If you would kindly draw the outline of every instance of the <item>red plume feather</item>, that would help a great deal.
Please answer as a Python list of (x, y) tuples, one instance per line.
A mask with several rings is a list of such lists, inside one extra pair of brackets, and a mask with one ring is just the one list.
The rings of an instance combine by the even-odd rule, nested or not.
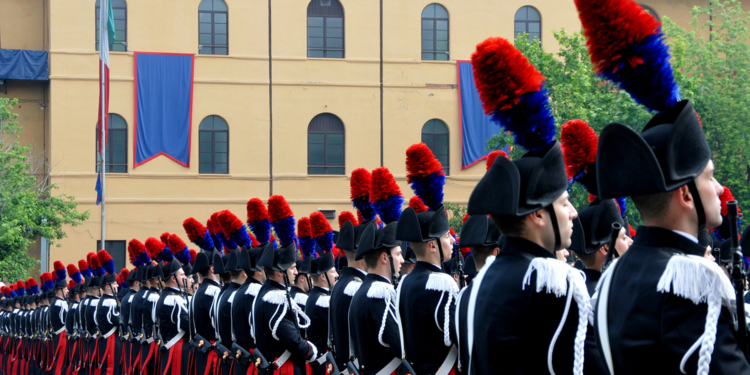
[(348, 211), (342, 211), (338, 217), (339, 226), (340, 228), (348, 221), (352, 222), (352, 225), (357, 225), (357, 220), (352, 212)]
[(183, 251), (186, 246), (185, 242), (177, 235), (175, 234), (170, 234), (168, 238), (168, 240), (167, 244), (169, 248), (173, 254), (176, 254), (182, 251)]
[(158, 259), (158, 256), (165, 246), (165, 244), (158, 239), (153, 237), (149, 237), (146, 241), (145, 246), (149, 256), (153, 260)]
[[(728, 215), (728, 211), (727, 202), (735, 200), (734, 196), (733, 195), (728, 187), (724, 186), (723, 189), (723, 193), (719, 196), (721, 204), (721, 214), (722, 216), (726, 216)], [(738, 207), (738, 215), (739, 213), (739, 205)]]
[(101, 268), (101, 262), (98, 256), (92, 256), (90, 259), (89, 263), (92, 269), (97, 269)]
[(425, 177), (434, 173), (444, 174), (444, 172), (441, 164), (426, 144), (422, 143), (417, 143), (410, 146), (406, 151), (406, 162), (407, 178), (408, 182), (412, 182), (412, 177)]
[(193, 249), (189, 249), (190, 257), (190, 262), (191, 264), (194, 263), (197, 256), (197, 251)]
[(462, 219), (462, 223), (466, 224), (465, 223), (467, 219), (468, 219), (470, 215), (469, 214), (465, 214)]
[(97, 257), (96, 253), (93, 252), (89, 252), (87, 255), (86, 259), (89, 265), (92, 266), (93, 266), (92, 262), (92, 258), (96, 258)]
[(79, 270), (73, 263), (67, 265), (67, 271), (68, 275), (72, 275), (79, 272)]
[(54, 262), (53, 265), (55, 271), (64, 270), (65, 270), (65, 266), (64, 265), (61, 261), (58, 260)]
[(288, 217), (294, 216), (293, 212), (285, 199), (282, 195), (274, 195), (269, 198), (268, 203), (269, 210), (268, 215), (270, 222), (275, 223), (279, 221)]
[(487, 156), (486, 165), (486, 170), (489, 170), (490, 168), (493, 164), (495, 160), (498, 156), (502, 156), (506, 158), (507, 160), (508, 156), (505, 151), (499, 150), (495, 150), (497, 151), (493, 151)]
[(206, 229), (203, 224), (198, 221), (192, 217), (190, 217), (183, 221), (183, 227), (185, 230), (188, 237), (189, 241), (194, 242), (201, 239), (204, 236)]
[(521, 96), (529, 92), (540, 90), (545, 79), (519, 50), (515, 48), (511, 42), (499, 37), (491, 37), (477, 45), (477, 50), (472, 54), (475, 82), (486, 114), (499, 110), (510, 108), (520, 101)]
[(409, 207), (412, 207), (415, 211), (417, 213), (425, 212), (429, 210), (429, 209), (424, 203), (418, 196), (413, 196), (409, 201)]
[(402, 195), (400, 188), (396, 182), (394, 177), (386, 167), (380, 167), (373, 170), (372, 175), (370, 194), (370, 202), (373, 203), (377, 201), (386, 199), (391, 196), (398, 195)]
[(79, 260), (78, 262), (78, 266), (79, 270), (87, 270), (88, 268), (88, 262), (85, 260)]
[(261, 199), (257, 198), (253, 198), (248, 201), (246, 206), (247, 212), (247, 221), (248, 223), (266, 219), (267, 221), (269, 218), (269, 213), (266, 206)]
[(596, 162), (597, 149), (598, 145), (598, 136), (588, 123), (582, 120), (575, 119), (569, 121), (562, 125), (561, 134), (562, 151), (565, 159), (566, 169), (568, 179), (572, 180), (587, 168)]
[(145, 251), (145, 245), (136, 239), (131, 239), (128, 244), (128, 248), (129, 262), (132, 263), (136, 260), (137, 257)]
[(371, 173), (364, 168), (358, 168), (353, 170), (351, 175), (350, 182), (350, 198), (353, 199), (365, 196), (370, 193), (371, 177)]
[(127, 281), (127, 279), (130, 273), (130, 270), (126, 268), (123, 268), (120, 273), (121, 278), (123, 282)]
[(311, 228), (311, 234), (312, 238), (316, 238), (322, 235), (326, 232), (332, 231), (332, 228), (322, 212), (318, 211), (314, 211), (310, 216)]
[(30, 289), (38, 285), (35, 279), (34, 278), (30, 278), (26, 281), (28, 281), (28, 288)]
[(238, 217), (228, 210), (222, 210), (218, 216), (219, 218), (219, 222), (225, 234), (229, 234), (234, 233), (240, 229), (243, 225), (243, 223)]
[(108, 261), (112, 260), (112, 258), (109, 253), (102, 249), (97, 253), (97, 257), (100, 263), (102, 264)]
[(630, 238), (634, 238), (636, 236), (636, 232), (630, 224), (629, 225), (628, 223), (629, 227)]
[(299, 219), (297, 226), (298, 231), (297, 232), (297, 236), (300, 237), (308, 237), (312, 238), (312, 232), (310, 220), (308, 217), (303, 217)]
[(359, 223), (364, 223), (364, 219), (360, 211), (358, 209), (357, 212), (357, 218)]
[(166, 244), (168, 241), (170, 234), (169, 232), (165, 232), (161, 234), (160, 237), (161, 242)]

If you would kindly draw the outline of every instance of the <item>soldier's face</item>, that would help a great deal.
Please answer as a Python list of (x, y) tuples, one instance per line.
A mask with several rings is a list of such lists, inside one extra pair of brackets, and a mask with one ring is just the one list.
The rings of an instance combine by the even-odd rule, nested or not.
[(715, 168), (713, 162), (710, 160), (705, 169), (695, 180), (696, 185), (704, 208), (706, 219), (706, 228), (712, 228), (720, 226), (722, 222), (721, 209), (721, 202), (719, 197), (723, 192), (723, 188), (719, 182), (714, 177), (714, 172)]
[(338, 277), (339, 276), (335, 268), (335, 267), (330, 269), (326, 272), (329, 282), (330, 280), (331, 287), (335, 284), (336, 280)]
[(392, 248), (390, 252), (391, 256), (393, 260), (393, 265), (394, 269), (400, 272), (402, 266), (404, 262), (404, 260), (401, 247), (399, 246), (395, 246), (397, 247)]
[[(439, 238), (439, 240), (441, 243), (443, 258), (444, 260), (450, 259), (452, 255), (453, 245), (455, 242), (455, 240), (449, 231)], [(394, 266), (395, 268), (395, 263)]]
[[(564, 192), (553, 204), (553, 208), (554, 208), (561, 240), (560, 248), (565, 249), (569, 248), (571, 244), (571, 237), (573, 233), (573, 224), (572, 220), (577, 217), (577, 212), (574, 206), (570, 202), (568, 193)], [(554, 230), (551, 227), (550, 230)]]

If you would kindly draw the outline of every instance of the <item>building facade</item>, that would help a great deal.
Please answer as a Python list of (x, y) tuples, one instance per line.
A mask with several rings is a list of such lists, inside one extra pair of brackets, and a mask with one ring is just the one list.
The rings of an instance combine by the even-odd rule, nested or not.
[[(110, 53), (110, 125), (106, 185), (106, 239), (119, 267), (125, 264), (125, 242), (132, 238), (145, 239), (168, 231), (187, 238), (181, 224), (189, 216), (205, 222), (212, 212), (228, 208), (243, 219), (246, 201), (254, 196), (266, 200), (271, 193), (284, 195), (298, 218), (320, 209), (336, 215), (345, 210), (354, 211), (349, 200), (349, 175), (354, 168), (388, 167), (396, 177), (407, 200), (413, 195), (405, 180), (405, 148), (424, 140), (446, 166), (445, 200), (463, 205), (485, 170), (483, 163), (462, 170), (456, 60), (469, 60), (476, 44), (490, 36), (512, 37), (521, 31), (540, 39), (546, 51), (558, 50), (552, 29), (580, 30), (580, 24), (573, 1), (545, 0), (406, 0), (357, 1), (347, 0), (112, 0), (117, 37)], [(96, 250), (100, 236), (100, 210), (96, 203), (96, 129), (98, 101), (97, 0), (0, 0), (0, 49), (43, 50), (49, 53), (49, 78), (45, 81), (4, 80), (0, 96), (21, 99), (16, 111), (24, 128), (22, 142), (34, 145), (35, 153), (46, 159), (50, 179), (60, 187), (55, 193), (75, 196), (81, 211), (91, 210), (91, 218), (84, 225), (67, 229), (68, 237), (50, 249), (49, 258), (71, 263)], [(162, 156), (134, 167), (134, 52), (195, 53), (189, 168)], [(659, 16), (666, 15), (687, 28), (692, 6), (701, 4), (696, 0), (653, 0), (645, 5)]]

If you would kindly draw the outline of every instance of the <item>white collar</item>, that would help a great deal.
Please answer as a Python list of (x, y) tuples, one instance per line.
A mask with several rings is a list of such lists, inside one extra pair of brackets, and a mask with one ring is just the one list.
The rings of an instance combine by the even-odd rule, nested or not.
[(368, 274), (364, 271), (357, 268), (352, 267), (355, 271), (359, 272), (363, 277), (367, 275)]
[(675, 230), (672, 231), (688, 239), (697, 244), (699, 243), (698, 239), (694, 236), (690, 234), (681, 231)]

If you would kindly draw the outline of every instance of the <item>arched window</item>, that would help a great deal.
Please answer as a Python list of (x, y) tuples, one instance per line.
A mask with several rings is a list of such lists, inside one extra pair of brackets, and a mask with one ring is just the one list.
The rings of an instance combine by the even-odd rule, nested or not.
[(229, 146), (228, 137), (228, 125), (224, 119), (214, 114), (203, 119), (199, 126), (199, 173), (204, 174), (228, 174), (228, 150)]
[(422, 142), (426, 144), (441, 163), (446, 175), (448, 175), (450, 170), (449, 157), (449, 130), (447, 126), (443, 121), (437, 119), (433, 119), (426, 122), (423, 127), (421, 136)]
[(441, 5), (433, 3), (424, 8), (421, 16), (422, 42), (422, 60), (449, 60), (449, 16), (447, 10)]
[(344, 58), (344, 12), (339, 0), (311, 0), (307, 9), (307, 35), (308, 57)]
[(228, 9), (226, 3), (222, 0), (202, 0), (199, 6), (199, 54), (228, 55)]
[[(110, 51), (127, 51), (127, 5), (125, 0), (111, 0), (115, 29), (115, 40), (110, 49)], [(97, 0), (95, 6), (96, 19), (95, 28), (96, 51), (99, 51), (99, 38), (100, 0)]]
[(656, 20), (660, 20), (659, 16), (655, 10), (649, 6), (643, 4), (639, 4), (640, 6), (650, 14), (656, 18)]
[[(119, 115), (110, 113), (108, 120), (107, 138), (105, 152), (105, 173), (128, 173), (127, 159), (128, 139), (127, 124), (123, 117)], [(96, 148), (98, 151), (98, 130), (95, 130)], [(96, 170), (99, 171), (98, 162), (99, 155), (97, 151), (96, 163)]]
[(317, 174), (344, 175), (345, 171), (345, 130), (342, 121), (335, 115), (328, 113), (323, 113), (314, 117), (310, 123), (308, 129), (308, 174)]
[(536, 39), (541, 41), (541, 18), (538, 10), (530, 6), (523, 6), (516, 12), (514, 20), (515, 20), (515, 37), (527, 33), (530, 40)]

